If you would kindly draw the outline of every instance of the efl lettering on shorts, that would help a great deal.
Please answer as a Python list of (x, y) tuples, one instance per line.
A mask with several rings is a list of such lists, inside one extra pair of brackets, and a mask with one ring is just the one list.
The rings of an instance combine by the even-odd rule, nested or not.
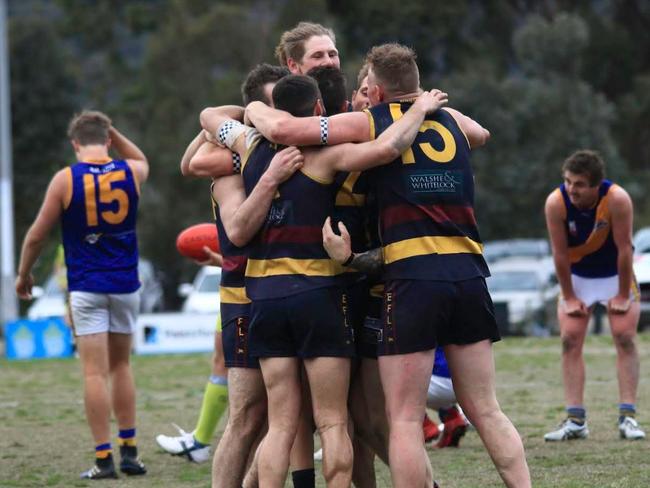
[(238, 317), (236, 321), (237, 346), (237, 355), (243, 355), (247, 353), (243, 345), (246, 342), (247, 328), (246, 320), (242, 317)]
[(350, 327), (349, 316), (349, 312), (348, 297), (346, 293), (341, 293), (341, 308), (343, 315), (343, 320), (346, 333), (346, 344), (351, 344), (354, 340), (354, 328)]
[(434, 169), (422, 169), (403, 172), (404, 183), (409, 192), (413, 196), (416, 201), (443, 203), (454, 203), (463, 201), (464, 176), (462, 171), (458, 170)]
[(385, 316), (385, 336), (382, 338), (385, 339), (386, 344), (391, 345), (395, 343), (394, 315), (394, 296), (393, 292), (386, 291), (384, 296)]

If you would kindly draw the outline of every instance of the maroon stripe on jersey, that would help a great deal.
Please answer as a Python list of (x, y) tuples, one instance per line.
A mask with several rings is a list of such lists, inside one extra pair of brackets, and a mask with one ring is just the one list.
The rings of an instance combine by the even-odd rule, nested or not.
[(297, 244), (320, 243), (322, 242), (322, 229), (318, 226), (287, 226), (283, 227), (276, 227), (268, 229), (265, 231), (262, 237), (262, 242), (267, 244), (276, 243), (293, 243)]
[(232, 271), (239, 271), (243, 272), (246, 268), (247, 256), (245, 255), (238, 256), (223, 256), (222, 269), (227, 272)]
[(461, 225), (476, 225), (476, 219), (474, 213), (473, 208), (468, 206), (446, 205), (420, 205), (416, 206), (403, 204), (389, 207), (385, 209), (381, 212), (382, 225), (385, 230), (393, 226), (408, 222), (426, 219), (430, 219), (437, 223), (452, 222)]

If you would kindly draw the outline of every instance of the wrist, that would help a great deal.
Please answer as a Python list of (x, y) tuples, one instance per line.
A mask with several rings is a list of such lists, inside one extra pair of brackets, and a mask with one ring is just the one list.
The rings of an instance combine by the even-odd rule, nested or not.
[(353, 252), (352, 251), (345, 261), (342, 262), (341, 265), (346, 267), (350, 265), (353, 261), (355, 257), (355, 253)]

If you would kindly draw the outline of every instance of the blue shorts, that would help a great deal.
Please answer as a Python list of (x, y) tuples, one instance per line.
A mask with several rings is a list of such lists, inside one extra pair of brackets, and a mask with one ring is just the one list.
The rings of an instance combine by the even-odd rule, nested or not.
[(248, 368), (259, 369), (259, 363), (258, 359), (250, 355), (249, 338), (249, 328), (250, 304), (229, 304), (221, 303), (222, 336), (225, 364), (226, 368)]
[(484, 340), (499, 341), (500, 337), (494, 314), (494, 308), (484, 278), (480, 277), (457, 282), (417, 280), (394, 280), (386, 283), (382, 311), (382, 333), (378, 351), (379, 355), (405, 354), (433, 349), (438, 345), (456, 344), (460, 345), (476, 343)]
[(312, 290), (282, 298), (265, 300), (254, 300), (251, 306), (250, 347), (252, 356), (261, 358), (270, 357), (299, 357), (303, 358), (326, 357), (354, 357), (354, 334), (347, 317), (347, 297), (339, 287), (329, 287)]

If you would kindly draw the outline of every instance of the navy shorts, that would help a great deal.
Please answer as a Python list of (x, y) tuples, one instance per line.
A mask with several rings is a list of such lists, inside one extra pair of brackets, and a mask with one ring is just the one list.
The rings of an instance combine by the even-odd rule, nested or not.
[(229, 304), (221, 303), (222, 336), (225, 364), (226, 368), (248, 368), (259, 369), (259, 362), (257, 358), (250, 355), (249, 338), (249, 330), (250, 304)]
[(382, 335), (378, 350), (379, 355), (405, 354), (433, 349), (438, 345), (443, 346), (453, 344), (461, 345), (475, 343), (484, 340), (498, 341), (500, 337), (494, 314), (494, 308), (484, 278), (479, 277), (458, 282), (415, 280), (394, 280), (386, 283), (382, 311)]
[(308, 291), (282, 298), (263, 300), (254, 300), (251, 307), (250, 344), (251, 354), (255, 357), (299, 357), (303, 358), (326, 357), (354, 357), (354, 334), (347, 317), (347, 297), (339, 287), (329, 287)]

